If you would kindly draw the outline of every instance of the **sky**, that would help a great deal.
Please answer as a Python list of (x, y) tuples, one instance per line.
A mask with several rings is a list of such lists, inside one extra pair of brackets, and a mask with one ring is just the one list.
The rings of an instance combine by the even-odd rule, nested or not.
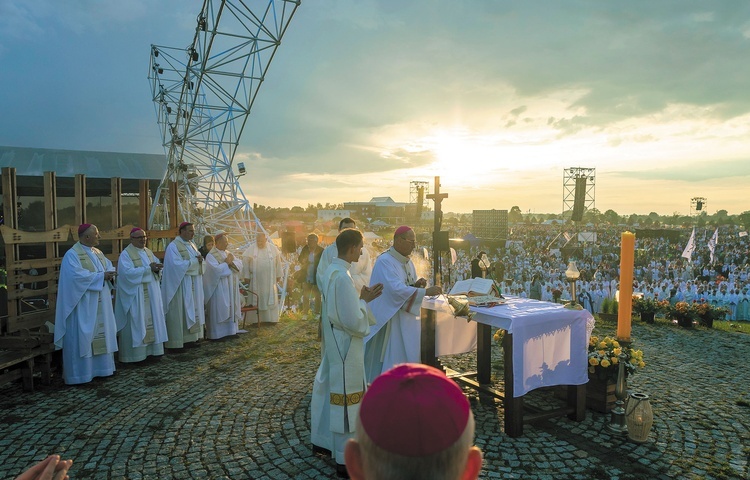
[[(390, 196), (396, 201), (409, 202), (409, 182), (440, 178), (444, 211), (456, 212), (517, 206), (525, 213), (560, 213), (564, 205), (563, 169), (574, 167), (595, 168), (594, 206), (602, 212), (611, 209), (620, 214), (690, 214), (692, 197), (706, 197), (708, 213), (724, 210), (737, 215), (750, 207), (750, 2), (667, 0), (606, 1), (302, 0), (270, 67), (246, 125), (235, 160), (245, 162), (247, 173), (240, 181), (249, 202), (278, 207), (368, 200), (375, 196)], [(147, 76), (151, 44), (183, 47), (192, 41), (201, 0), (36, 0), (32, 2), (0, 0), (0, 146), (145, 153), (163, 153)]]

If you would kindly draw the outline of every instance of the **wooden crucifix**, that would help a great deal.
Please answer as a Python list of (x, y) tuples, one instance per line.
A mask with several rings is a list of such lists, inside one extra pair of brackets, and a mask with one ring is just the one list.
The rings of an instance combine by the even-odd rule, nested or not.
[(441, 231), (442, 217), (442, 211), (441, 206), (442, 200), (448, 198), (448, 193), (440, 193), (440, 177), (436, 175), (435, 180), (434, 193), (426, 195), (426, 198), (433, 200), (435, 206), (434, 221), (433, 244), (433, 276), (435, 285), (442, 285), (441, 272), (440, 255), (439, 251), (435, 246), (435, 240)]

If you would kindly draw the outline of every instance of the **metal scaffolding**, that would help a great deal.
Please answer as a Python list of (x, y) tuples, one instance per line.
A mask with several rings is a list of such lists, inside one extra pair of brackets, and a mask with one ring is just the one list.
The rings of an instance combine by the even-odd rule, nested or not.
[(169, 218), (176, 213), (180, 220), (193, 222), (199, 235), (222, 229), (243, 237), (246, 244), (252, 241), (260, 224), (239, 183), (239, 177), (245, 173), (245, 165), (237, 163), (237, 174), (232, 167), (241, 136), (259, 89), (265, 79), (266, 71), (299, 4), (300, 0), (205, 0), (196, 21), (195, 33), (190, 44), (183, 49), (152, 44), (148, 77), (160, 132), (167, 159), (167, 169), (157, 192), (149, 218), (149, 228), (167, 228), (178, 219)]

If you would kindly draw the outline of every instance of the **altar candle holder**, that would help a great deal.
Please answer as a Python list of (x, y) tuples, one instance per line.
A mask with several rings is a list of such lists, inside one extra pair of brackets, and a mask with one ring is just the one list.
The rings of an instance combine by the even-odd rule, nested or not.
[(571, 288), (571, 294), (572, 298), (571, 301), (565, 304), (564, 307), (568, 309), (577, 310), (582, 310), (583, 308), (577, 301), (576, 283), (580, 276), (580, 273), (576, 266), (576, 262), (571, 260), (565, 273), (566, 279), (570, 282)]
[(625, 411), (624, 404), (625, 406), (624, 400), (626, 396), (625, 385), (625, 363), (627, 359), (627, 355), (625, 353), (621, 353), (618, 357), (618, 372), (615, 393), (616, 401), (611, 413), (610, 423), (607, 426), (611, 432), (619, 434), (627, 434), (627, 428)]

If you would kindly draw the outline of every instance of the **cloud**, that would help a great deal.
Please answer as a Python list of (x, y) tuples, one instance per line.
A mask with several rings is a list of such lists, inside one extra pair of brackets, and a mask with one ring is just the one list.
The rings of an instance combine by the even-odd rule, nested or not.
[(708, 159), (701, 161), (694, 161), (662, 168), (655, 168), (646, 170), (630, 171), (612, 171), (610, 175), (626, 178), (645, 180), (693, 183), (704, 183), (708, 181), (732, 179), (733, 182), (743, 178), (750, 179), (750, 171), (747, 167), (750, 163), (750, 158), (744, 158), (735, 160)]

